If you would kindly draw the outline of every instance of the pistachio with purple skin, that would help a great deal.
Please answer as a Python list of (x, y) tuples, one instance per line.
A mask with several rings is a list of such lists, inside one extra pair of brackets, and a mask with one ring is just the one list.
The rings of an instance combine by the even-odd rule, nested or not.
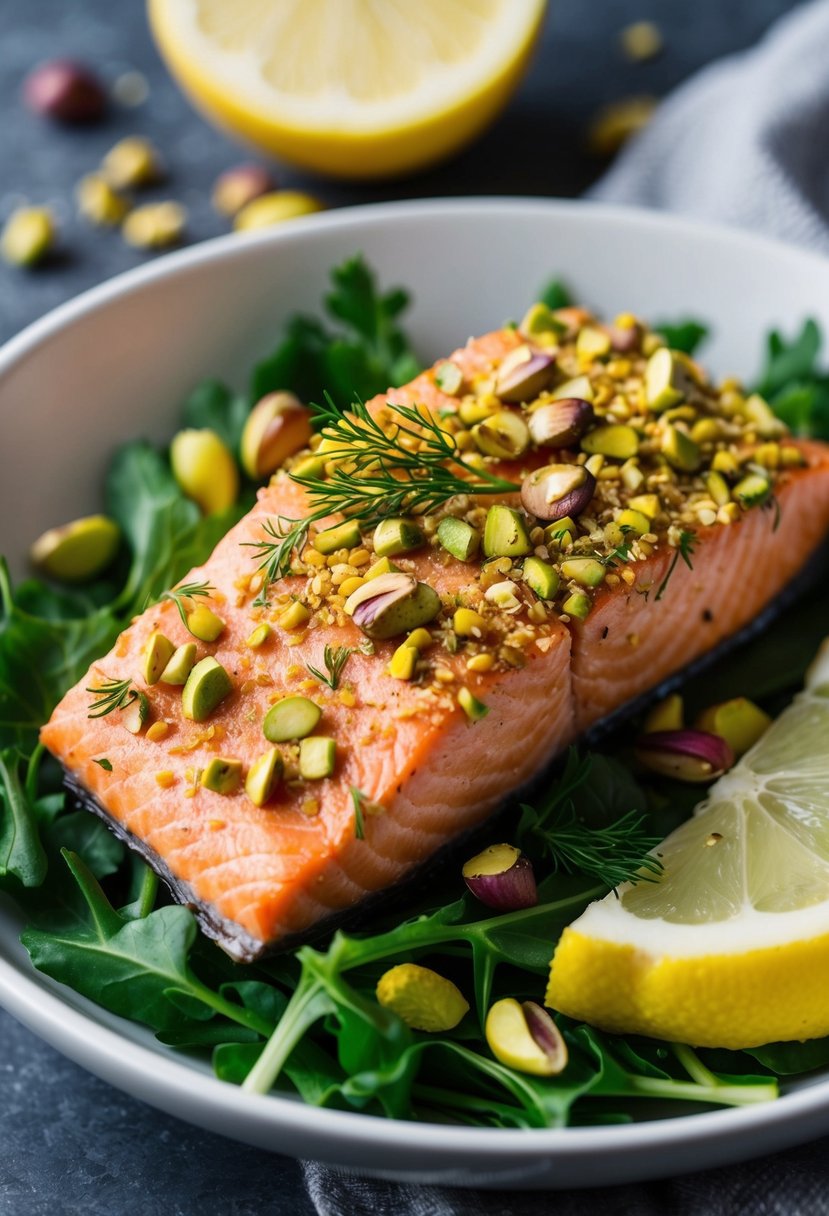
[(585, 466), (572, 464), (551, 464), (535, 470), (524, 479), (521, 489), (521, 500), (524, 508), (538, 519), (550, 522), (569, 516), (576, 517), (590, 504), (596, 489), (596, 479)]
[(378, 576), (365, 583), (346, 600), (344, 611), (369, 638), (380, 640), (388, 639), (426, 625), (437, 615), (441, 608), (441, 600), (435, 591), (427, 584), (420, 582), (412, 575), (402, 572), (396, 572)]
[(97, 121), (103, 116), (107, 105), (107, 97), (103, 86), (94, 74), (82, 64), (66, 59), (57, 59), (40, 64), (31, 71), (24, 82), (24, 98), (29, 108), (37, 114), (66, 124), (77, 124)]
[(704, 783), (720, 776), (734, 764), (734, 753), (726, 741), (719, 736), (705, 731), (689, 729), (650, 732), (640, 737), (636, 745), (635, 751), (638, 761), (650, 771), (688, 783)]
[(554, 448), (564, 448), (576, 443), (583, 436), (594, 420), (594, 409), (587, 401), (573, 397), (556, 400), (541, 406), (530, 414), (528, 420), (530, 435), (534, 443), (538, 446)]
[(506, 403), (519, 403), (534, 399), (549, 383), (555, 371), (555, 360), (553, 356), (535, 350), (527, 344), (523, 344), (511, 351), (503, 360), (497, 372), (494, 389), (496, 396)]
[(614, 353), (627, 354), (638, 349), (642, 335), (640, 326), (636, 323), (631, 325), (623, 325), (615, 324), (607, 328)]
[(562, 1072), (568, 1061), (567, 1046), (553, 1019), (540, 1005), (531, 1001), (519, 1002), (512, 998), (505, 998), (496, 1002), (489, 1010), (485, 1025), (485, 1037), (494, 1056), (503, 1064), (518, 1071), (537, 1076), (553, 1076)]
[(504, 912), (515, 911), (535, 906), (538, 902), (536, 882), (531, 861), (518, 849), (506, 843), (488, 847), (464, 864), (462, 874), (467, 887), (474, 896), (488, 907)]

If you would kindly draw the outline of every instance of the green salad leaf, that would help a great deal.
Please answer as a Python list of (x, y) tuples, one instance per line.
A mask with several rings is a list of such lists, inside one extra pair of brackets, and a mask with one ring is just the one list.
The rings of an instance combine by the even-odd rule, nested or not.
[(829, 374), (819, 366), (823, 342), (821, 332), (815, 320), (807, 319), (798, 334), (789, 342), (776, 330), (768, 335), (765, 363), (756, 389), (769, 403), (777, 414), (795, 434), (829, 440)]
[(290, 389), (305, 401), (321, 402), (327, 392), (337, 401), (367, 400), (391, 386), (403, 385), (422, 370), (399, 323), (399, 317), (409, 304), (408, 294), (399, 288), (381, 293), (372, 271), (361, 257), (354, 257), (331, 271), (332, 287), (324, 302), (327, 311), (340, 328), (332, 329), (328, 323), (298, 315), (288, 323), (284, 337), (271, 356), (255, 367), (251, 382), (251, 396), (254, 402), (269, 392)]
[(709, 327), (700, 321), (691, 319), (684, 319), (674, 322), (662, 322), (654, 324), (653, 329), (663, 337), (668, 346), (675, 350), (681, 351), (692, 356), (709, 335)]

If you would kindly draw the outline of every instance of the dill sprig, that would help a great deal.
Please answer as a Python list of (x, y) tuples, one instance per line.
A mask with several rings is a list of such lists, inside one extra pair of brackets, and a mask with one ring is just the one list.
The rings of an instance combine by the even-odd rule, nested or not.
[(661, 599), (681, 557), (689, 569), (693, 569), (693, 564), (691, 558), (694, 552), (695, 540), (695, 534), (690, 531), (682, 530), (679, 536), (679, 542), (667, 571), (655, 595), (656, 602)]
[(160, 597), (161, 601), (172, 601), (176, 606), (183, 624), (187, 627), (187, 619), (184, 601), (197, 597), (208, 597), (215, 589), (209, 582), (205, 582), (184, 584), (177, 588), (164, 592)]
[(84, 690), (95, 698), (88, 708), (88, 718), (95, 718), (104, 717), (114, 711), (127, 708), (139, 695), (138, 691), (133, 687), (131, 679), (119, 681), (108, 679), (101, 686), (89, 687)]
[(307, 669), (312, 676), (333, 690), (338, 688), (340, 676), (354, 649), (344, 646), (333, 648), (326, 643), (323, 657), (326, 674), (309, 664), (306, 664)]
[(597, 879), (612, 889), (625, 882), (656, 881), (663, 869), (661, 861), (649, 853), (660, 843), (661, 838), (647, 833), (645, 816), (633, 809), (614, 822), (603, 827), (591, 828), (577, 818), (574, 810), (567, 814), (562, 814), (555, 826), (546, 837), (547, 853), (555, 869), (563, 869), (569, 873), (578, 872)]
[(575, 749), (571, 749), (563, 774), (544, 801), (537, 808), (522, 803), (518, 835), (530, 837), (540, 854), (551, 862), (554, 869), (585, 874), (613, 889), (625, 882), (656, 881), (663, 868), (660, 859), (650, 855), (662, 839), (647, 832), (646, 816), (634, 808), (609, 823), (592, 827), (578, 816), (574, 797), (578, 789), (588, 779), (591, 768), (590, 754), (580, 759)]
[(287, 519), (268, 520), (262, 525), (268, 539), (244, 543), (254, 548), (268, 585), (289, 573), (293, 552), (304, 545), (311, 525), (332, 514), (343, 514), (368, 528), (384, 517), (406, 514), (429, 514), (457, 495), (503, 494), (520, 490), (520, 485), (480, 469), (473, 470), (463, 463), (454, 440), (425, 409), (388, 403), (396, 418), (389, 434), (361, 401), (344, 414), (326, 393), (325, 404), (314, 406), (315, 424), (324, 433), (328, 460), (348, 462), (326, 478), (290, 475), (307, 493), (311, 512), (301, 520)]

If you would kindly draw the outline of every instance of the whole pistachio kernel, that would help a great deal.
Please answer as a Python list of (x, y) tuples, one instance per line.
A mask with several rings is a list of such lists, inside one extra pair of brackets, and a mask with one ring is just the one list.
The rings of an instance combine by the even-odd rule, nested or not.
[(0, 251), (5, 261), (12, 265), (23, 267), (33, 266), (43, 260), (52, 249), (55, 242), (55, 227), (51, 212), (45, 207), (21, 207), (11, 213), (0, 234)]
[(621, 424), (609, 424), (597, 427), (582, 438), (581, 447), (584, 452), (622, 460), (626, 460), (636, 455), (639, 449), (639, 438), (634, 428)]
[(146, 684), (153, 685), (157, 683), (175, 651), (175, 646), (164, 634), (156, 630), (150, 636), (144, 648), (142, 659), (142, 674)]
[(173, 476), (184, 494), (195, 502), (206, 515), (227, 510), (237, 499), (239, 488), (239, 478), (236, 463), (228, 447), (214, 430), (206, 429), (188, 429), (178, 432), (171, 444), (170, 457)]
[(470, 892), (485, 905), (501, 912), (515, 911), (537, 905), (538, 900), (536, 884), (532, 863), (516, 847), (506, 844), (489, 846), (465, 863), (461, 873)]
[(577, 516), (586, 509), (593, 497), (596, 489), (596, 479), (585, 466), (572, 464), (551, 464), (536, 470), (524, 478), (521, 489), (521, 501), (526, 510), (538, 519), (552, 522), (566, 517)]
[(106, 91), (98, 78), (84, 65), (69, 59), (55, 59), (38, 65), (32, 70), (24, 81), (23, 94), (28, 107), (36, 114), (67, 124), (80, 124), (94, 122), (103, 117), (107, 104)]
[(114, 145), (102, 160), (101, 169), (106, 180), (116, 189), (127, 189), (145, 185), (155, 181), (161, 176), (160, 162), (157, 151), (148, 139), (138, 136), (131, 136), (123, 139)]
[(317, 725), (322, 715), (322, 709), (308, 698), (301, 696), (290, 696), (279, 701), (270, 708), (263, 721), (263, 732), (268, 742), (277, 743), (298, 740), (310, 735)]
[(307, 446), (312, 433), (310, 412), (292, 392), (274, 392), (262, 397), (251, 410), (243, 429), (240, 448), (241, 464), (251, 480), (260, 480), (273, 474), (288, 458)]
[(205, 721), (219, 704), (229, 695), (233, 688), (233, 684), (225, 668), (212, 657), (206, 657), (193, 667), (182, 690), (182, 713), (185, 718), (197, 722)]
[(437, 530), (437, 538), (444, 549), (460, 561), (470, 561), (476, 557), (480, 547), (481, 539), (480, 532), (466, 521), (448, 515), (440, 521)]
[(336, 765), (336, 743), (334, 739), (322, 736), (307, 736), (301, 740), (299, 755), (299, 775), (304, 780), (322, 780), (333, 775)]
[(485, 523), (483, 543), (483, 552), (486, 557), (523, 556), (532, 552), (532, 546), (525, 517), (520, 511), (501, 504), (497, 504), (489, 508)]
[(185, 684), (195, 664), (197, 651), (195, 643), (185, 643), (175, 650), (161, 674), (160, 682), (174, 686), (181, 686)]
[(297, 191), (281, 190), (261, 195), (244, 205), (236, 214), (233, 226), (236, 231), (258, 230), (322, 210), (322, 204), (311, 195)]
[(143, 204), (127, 214), (122, 227), (122, 234), (126, 243), (138, 249), (162, 249), (179, 243), (183, 236), (187, 219), (187, 211), (182, 205), (172, 200)]
[(202, 641), (209, 643), (216, 641), (225, 628), (225, 622), (216, 614), (205, 605), (199, 604), (187, 614), (187, 628), (192, 635)]
[(208, 762), (201, 775), (200, 782), (202, 787), (222, 795), (228, 795), (234, 793), (241, 783), (242, 771), (242, 763), (237, 759), (218, 756), (213, 756)]
[(534, 1076), (553, 1076), (562, 1072), (568, 1061), (568, 1053), (565, 1041), (552, 1019), (541, 1006), (529, 1001), (521, 1003), (511, 998), (505, 998), (496, 1002), (488, 1012), (485, 1025), (485, 1035), (489, 1046), (496, 1058), (508, 1067)]
[(641, 736), (637, 742), (635, 752), (637, 760), (648, 770), (689, 783), (705, 783), (719, 776), (734, 764), (734, 754), (726, 740), (717, 735), (700, 730), (682, 729), (647, 733)]
[(387, 639), (428, 624), (441, 610), (441, 600), (434, 590), (411, 575), (399, 572), (390, 574), (383, 574), (368, 580), (346, 600), (344, 611), (367, 636), (379, 640)]
[(75, 194), (79, 214), (94, 225), (102, 227), (114, 227), (120, 225), (130, 209), (130, 203), (123, 195), (119, 194), (101, 174), (93, 173), (83, 177), (76, 187)]
[(485, 455), (506, 460), (517, 459), (526, 451), (530, 444), (530, 430), (519, 413), (508, 411), (500, 411), (491, 415), (474, 427), (472, 431), (473, 438), (479, 450)]
[(533, 442), (538, 446), (553, 448), (564, 448), (576, 443), (584, 434), (593, 421), (594, 413), (592, 405), (583, 399), (575, 398), (561, 398), (543, 405), (530, 413), (528, 421), (530, 434)]
[(119, 547), (121, 533), (116, 523), (102, 515), (94, 515), (51, 529), (42, 535), (31, 547), (30, 556), (33, 564), (50, 577), (63, 582), (83, 582), (102, 572), (113, 560)]
[(532, 400), (549, 384), (555, 372), (555, 361), (552, 356), (532, 349), (529, 345), (523, 345), (515, 348), (503, 359), (496, 375), (495, 386), (495, 394), (503, 401), (509, 403), (519, 403)]
[(469, 1010), (469, 1005), (455, 984), (432, 970), (413, 963), (402, 963), (384, 972), (377, 985), (376, 994), (379, 1004), (395, 1013), (409, 1028), (434, 1033), (445, 1032), (454, 1029)]
[(380, 521), (376, 526), (373, 537), (373, 547), (378, 557), (391, 557), (418, 549), (425, 543), (425, 538), (420, 528), (411, 520), (403, 518), (388, 518)]
[(284, 766), (282, 758), (278, 749), (274, 747), (262, 754), (250, 767), (245, 782), (245, 791), (250, 801), (259, 807), (265, 805), (271, 797), (283, 774)]

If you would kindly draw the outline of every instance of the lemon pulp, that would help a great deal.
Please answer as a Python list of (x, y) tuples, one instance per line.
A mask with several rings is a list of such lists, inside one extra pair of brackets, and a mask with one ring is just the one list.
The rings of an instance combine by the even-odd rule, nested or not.
[(553, 958), (546, 1002), (553, 1008), (617, 1033), (640, 1033), (704, 1046), (736, 1048), (829, 1035), (829, 748), (829, 653), (825, 648), (810, 673), (805, 690), (729, 773), (715, 783), (693, 817), (668, 837), (656, 851), (665, 869), (657, 882), (629, 884), (591, 906), (564, 933)]
[(195, 103), (220, 124), (265, 149), (318, 171), (344, 176), (381, 176), (410, 171), (445, 156), (478, 133), (502, 107), (520, 78), (543, 17), (545, 0), (334, 0), (149, 0), (149, 14), (156, 41), (170, 68)]

